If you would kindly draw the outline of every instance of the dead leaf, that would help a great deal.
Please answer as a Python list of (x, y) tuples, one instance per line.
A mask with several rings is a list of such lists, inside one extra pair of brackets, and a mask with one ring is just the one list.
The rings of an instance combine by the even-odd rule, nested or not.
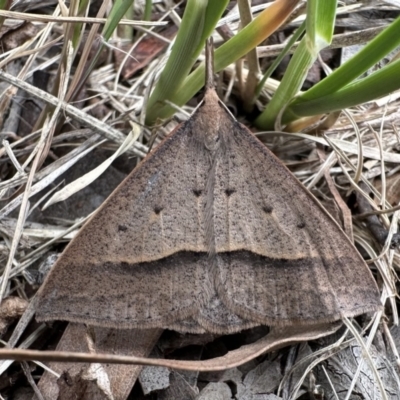
[(30, 22), (23, 22), (10, 26), (2, 27), (0, 34), (0, 46), (4, 52), (9, 51), (24, 44), (28, 40), (35, 36), (39, 29), (39, 28)]

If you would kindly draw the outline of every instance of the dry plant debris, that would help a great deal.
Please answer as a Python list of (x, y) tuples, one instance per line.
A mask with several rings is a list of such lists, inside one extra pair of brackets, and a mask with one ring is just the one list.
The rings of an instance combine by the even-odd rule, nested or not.
[[(147, 98), (168, 54), (184, 8), (184, 2), (153, 1), (151, 23), (134, 26), (134, 40), (127, 40), (122, 28), (115, 33), (85, 84), (70, 95), (71, 81), (75, 86), (84, 72), (72, 63), (71, 53), (61, 53), (66, 31), (64, 2), (49, 0), (36, 2), (16, 0), (11, 10), (22, 14), (3, 13), (5, 21), (1, 30), (0, 81), (0, 231), (1, 287), (0, 324), (4, 347), (24, 349), (83, 351), (93, 354), (103, 352), (147, 357), (160, 336), (152, 356), (162, 359), (205, 360), (220, 356), (263, 337), (268, 328), (260, 327), (230, 336), (202, 335), (182, 335), (169, 331), (140, 336), (114, 330), (106, 335), (99, 329), (89, 332), (81, 326), (55, 323), (49, 326), (37, 324), (34, 319), (34, 294), (55, 259), (82, 224), (144, 156), (151, 145), (155, 131), (143, 125)], [(363, 332), (366, 320), (356, 319), (328, 337), (284, 347), (224, 371), (205, 372), (172, 370), (161, 367), (146, 367), (138, 380), (141, 367), (94, 363), (90, 364), (50, 362), (0, 362), (0, 396), (11, 399), (68, 399), (77, 394), (83, 399), (236, 399), (240, 400), (319, 399), (398, 399), (400, 391), (399, 356), (400, 338), (396, 295), (400, 256), (395, 242), (399, 213), (400, 118), (398, 94), (347, 110), (320, 137), (312, 130), (297, 134), (259, 132), (259, 137), (320, 200), (353, 237), (360, 251), (377, 274), (386, 306), (385, 314), (376, 315)], [(400, 13), (395, 1), (356, 2), (348, 0), (341, 3), (336, 21), (342, 32), (336, 34), (330, 49), (324, 51), (309, 76), (308, 86), (320, 79), (325, 64), (333, 68), (340, 58), (348, 57), (350, 46), (364, 44)], [(284, 46), (283, 42), (302, 21), (301, 13), (257, 50), (263, 69)], [(232, 66), (220, 74), (219, 94), (234, 111), (240, 109), (237, 70)], [(217, 46), (238, 29), (239, 16), (233, 1), (214, 36)], [(195, 100), (177, 110), (175, 117), (156, 129), (156, 142), (193, 111), (196, 104)], [(375, 211), (373, 220), (386, 235), (377, 237), (367, 219)], [(102, 0), (92, 2), (89, 15), (94, 18), (103, 4)], [(144, 4), (138, 1), (135, 5), (134, 20), (142, 19)], [(264, 1), (252, 1), (254, 13), (265, 6)], [(49, 200), (66, 186), (60, 201)], [(265, 89), (259, 105), (267, 101), (269, 94)], [(63, 73), (56, 82), (56, 71), (62, 66)], [(80, 55), (88, 37), (84, 31)], [(60, 89), (58, 98), (52, 95), (55, 86)], [(240, 111), (237, 117), (249, 125)], [(273, 90), (274, 82), (270, 81), (266, 89)], [(245, 64), (241, 76), (247, 76)]]

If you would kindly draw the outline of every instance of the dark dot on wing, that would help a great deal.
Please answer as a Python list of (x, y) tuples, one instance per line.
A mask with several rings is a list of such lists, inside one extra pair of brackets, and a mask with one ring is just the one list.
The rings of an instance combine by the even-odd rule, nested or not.
[(299, 222), (297, 225), (297, 228), (302, 229), (304, 229), (306, 225), (305, 222), (301, 221), (303, 222)]
[(163, 209), (163, 208), (159, 206), (155, 206), (157, 207), (154, 207), (154, 210), (155, 214), (159, 215), (160, 213)]
[(128, 228), (124, 225), (118, 225), (118, 231), (125, 232)]
[(273, 209), (273, 207), (268, 205), (263, 207), (263, 211), (268, 214), (272, 213)]
[(227, 189), (226, 188), (225, 193), (227, 196), (228, 197), (229, 197), (234, 193), (237, 191), (234, 189)]
[(200, 197), (202, 193), (202, 192), (203, 191), (194, 189), (193, 192), (196, 197)]

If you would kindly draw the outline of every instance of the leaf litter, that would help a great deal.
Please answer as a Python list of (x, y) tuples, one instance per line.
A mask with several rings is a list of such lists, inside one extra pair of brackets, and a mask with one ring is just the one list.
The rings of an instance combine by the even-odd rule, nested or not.
[[(50, 95), (52, 86), (51, 77), (60, 64), (63, 24), (57, 20), (56, 1), (44, 2), (15, 1), (15, 9), (30, 15), (28, 24), (7, 17), (1, 39), (6, 44), (0, 59), (2, 96), (0, 103), (3, 124), (0, 153), (0, 258), (6, 269), (2, 271), (0, 320), (4, 347), (47, 350), (56, 348), (65, 324), (55, 323), (47, 327), (34, 321), (34, 294), (41, 280), (31, 278), (39, 275), (39, 266), (61, 251), (83, 222), (102, 202), (147, 152), (152, 132), (143, 125), (146, 99), (165, 58), (165, 46), (153, 57), (147, 55), (144, 43), (166, 27), (156, 23), (140, 29), (140, 42), (144, 52), (139, 74), (134, 50), (114, 64), (112, 54), (119, 60), (130, 48), (125, 39), (115, 35), (104, 63), (96, 68), (79, 94), (79, 102), (65, 102)], [(395, 297), (400, 258), (398, 248), (390, 248), (391, 237), (397, 232), (398, 210), (391, 211), (400, 201), (397, 188), (400, 160), (399, 105), (396, 96), (351, 109), (352, 121), (343, 113), (322, 137), (309, 133), (258, 133), (260, 139), (277, 154), (304, 184), (311, 184), (310, 189), (339, 219), (343, 216), (326, 181), (326, 173), (331, 176), (338, 192), (350, 209), (354, 208), (353, 190), (367, 198), (372, 210), (380, 211), (379, 222), (389, 235), (385, 243), (378, 242), (363, 218), (352, 218), (354, 238), (365, 258), (377, 261), (370, 267), (383, 278), (382, 300), (389, 299), (386, 315), (378, 314), (367, 331), (360, 331), (360, 319), (348, 322), (359, 333), (357, 340), (344, 329), (327, 337), (279, 349), (219, 373), (194, 373), (170, 370), (168, 383), (149, 394), (150, 398), (231, 399), (277, 400), (283, 398), (307, 398), (323, 391), (325, 399), (396, 399), (400, 390), (398, 352), (400, 337), (394, 324), (398, 321)], [(33, 398), (36, 381), (45, 399), (71, 380), (83, 390), (82, 398), (96, 388), (98, 398), (143, 398), (143, 390), (138, 383), (131, 389), (140, 371), (139, 366), (129, 384), (118, 390), (113, 372), (95, 364), (64, 364), (53, 361), (49, 364), (60, 372), (45, 372), (43, 363), (29, 363), (29, 369), (11, 361), (1, 361), (0, 392), (3, 397), (20, 398), (27, 390)], [(158, 344), (160, 359), (203, 360), (221, 356), (261, 337), (250, 330), (230, 337), (201, 336), (164, 332)], [(398, 8), (384, 1), (377, 1), (372, 5), (350, 2), (339, 8), (338, 20), (346, 27), (357, 21), (357, 31), (335, 36), (332, 48), (364, 43), (371, 38), (360, 19), (366, 11), (398, 12)], [(145, 357), (155, 345), (149, 338), (121, 339), (115, 331), (109, 338), (94, 338), (97, 353), (102, 345), (112, 353), (121, 342), (140, 345)], [(172, 14), (167, 1), (158, 1), (153, 6), (154, 18), (166, 22), (173, 33), (183, 9), (179, 4)], [(67, 340), (59, 350), (88, 351), (88, 333), (72, 326)], [(224, 72), (232, 84), (225, 86), (221, 78), (218, 90), (228, 102), (238, 102), (234, 71), (229, 68)], [(47, 130), (33, 131), (44, 102), (58, 109), (58, 120), (53, 110), (47, 121)], [(161, 130), (168, 133), (180, 120), (185, 120), (196, 105), (195, 101), (183, 107)], [(46, 208), (42, 206), (53, 196), (60, 196), (59, 185), (70, 188), (67, 200)], [(238, 12), (234, 9), (221, 21), (234, 33), (238, 28)], [(259, 57), (273, 56), (282, 44), (278, 42), (259, 47)], [(132, 130), (139, 130), (134, 143), (123, 156), (122, 144)], [(362, 151), (362, 185), (352, 179), (359, 163), (360, 147)], [(142, 11), (140, 2), (134, 10), (140, 21)], [(292, 28), (300, 23), (300, 16), (287, 24)], [(148, 381), (160, 379), (158, 373), (148, 374)], [(97, 375), (103, 383), (90, 388)], [(40, 107), (29, 116), (30, 104)], [(353, 123), (358, 124), (359, 138), (355, 136)], [(19, 75), (17, 80), (8, 80), (8, 74)], [(65, 121), (61, 130), (56, 124), (61, 118)], [(35, 13), (48, 16), (48, 20), (36, 17)], [(344, 339), (332, 347), (341, 334)], [(223, 39), (215, 34), (217, 45)], [(262, 0), (254, 7), (263, 8)], [(70, 80), (70, 70), (63, 82)], [(321, 156), (330, 162), (323, 165)]]

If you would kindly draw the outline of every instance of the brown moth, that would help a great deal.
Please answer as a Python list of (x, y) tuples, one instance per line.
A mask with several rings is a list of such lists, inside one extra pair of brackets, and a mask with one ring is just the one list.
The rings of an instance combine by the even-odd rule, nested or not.
[(341, 229), (320, 204), (273, 154), (244, 126), (235, 119), (220, 100), (209, 79), (204, 99), (189, 119), (174, 130), (118, 187), (68, 246), (40, 289), (37, 317), (41, 321), (57, 319), (107, 327), (128, 328), (169, 328), (185, 332), (201, 333), (207, 331), (224, 334), (263, 324), (273, 326), (319, 324), (378, 310), (381, 306), (377, 285), (367, 265)]

